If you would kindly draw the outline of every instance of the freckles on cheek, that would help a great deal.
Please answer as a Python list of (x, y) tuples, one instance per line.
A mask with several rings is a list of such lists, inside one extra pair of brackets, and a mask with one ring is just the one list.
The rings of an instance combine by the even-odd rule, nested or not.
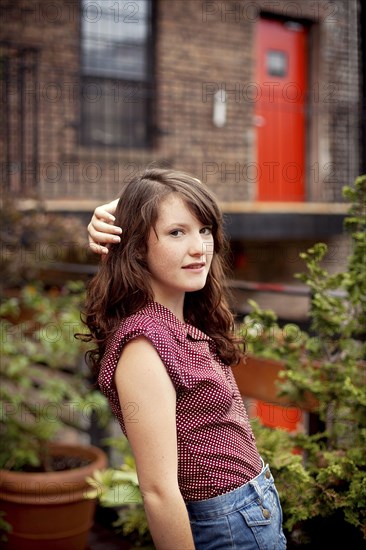
[(164, 245), (163, 247), (158, 240), (150, 249), (150, 255), (155, 265), (160, 268), (169, 267), (170, 264), (171, 266), (173, 254), (169, 251), (165, 250)]
[(163, 252), (165, 253), (160, 253), (159, 259), (160, 257), (160, 262), (161, 266), (165, 266), (168, 267), (172, 264), (174, 257), (173, 259), (173, 254), (168, 252)]

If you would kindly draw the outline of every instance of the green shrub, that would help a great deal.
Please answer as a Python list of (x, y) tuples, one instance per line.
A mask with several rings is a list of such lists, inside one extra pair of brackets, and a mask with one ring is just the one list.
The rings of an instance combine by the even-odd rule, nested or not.
[(352, 526), (366, 539), (366, 354), (366, 175), (356, 179), (354, 187), (345, 187), (344, 194), (352, 203), (348, 216), (345, 220), (345, 228), (351, 232), (352, 248), (345, 271), (331, 275), (321, 264), (327, 249), (326, 244), (318, 243), (301, 255), (306, 264), (306, 272), (298, 276), (311, 290), (310, 316), (311, 324), (309, 334), (294, 325), (289, 333), (280, 328), (274, 312), (261, 310), (254, 301), (252, 311), (245, 320), (242, 329), (243, 334), (256, 327), (257, 338), (252, 338), (248, 349), (252, 353), (277, 359), (283, 363), (279, 395), (285, 395), (299, 408), (309, 396), (318, 404), (319, 432), (311, 434), (291, 434), (256, 426), (256, 436), (261, 453), (271, 464), (284, 508), (285, 528), (290, 533), (309, 528), (310, 520), (334, 519), (338, 524)]
[(64, 288), (47, 290), (40, 284), (27, 285), (14, 296), (3, 298), (0, 306), (1, 356), (0, 374), (2, 382), (0, 386), (0, 468), (19, 470), (34, 467), (47, 469), (47, 443), (59, 436), (64, 428), (69, 427), (84, 431), (93, 410), (101, 422), (109, 417), (106, 399), (92, 387), (88, 372), (83, 359), (84, 349), (82, 343), (74, 338), (74, 333), (82, 331), (80, 315), (84, 295), (82, 283), (70, 282)]

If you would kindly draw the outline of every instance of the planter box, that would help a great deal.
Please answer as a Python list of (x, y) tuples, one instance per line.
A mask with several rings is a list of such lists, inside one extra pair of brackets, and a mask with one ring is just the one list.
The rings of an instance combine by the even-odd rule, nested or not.
[(283, 364), (279, 361), (253, 356), (247, 356), (246, 359), (241, 361), (233, 370), (239, 389), (245, 400), (248, 413), (250, 418), (259, 418), (264, 425), (271, 427), (278, 427), (293, 431), (304, 430), (306, 422), (306, 413), (316, 410), (316, 401), (309, 399), (305, 400), (304, 404), (300, 407), (287, 399), (286, 397), (278, 396), (278, 384), (281, 380), (278, 375), (283, 368)]

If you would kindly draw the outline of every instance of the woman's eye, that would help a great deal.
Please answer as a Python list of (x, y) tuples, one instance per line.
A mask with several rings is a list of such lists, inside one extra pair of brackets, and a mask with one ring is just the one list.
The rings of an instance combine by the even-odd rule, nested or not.
[(177, 229), (172, 231), (171, 230), (170, 235), (171, 235), (175, 237), (177, 237), (181, 235), (182, 233), (183, 235), (183, 231), (179, 229)]
[(210, 227), (205, 227), (201, 229), (201, 233), (205, 235), (211, 235), (212, 233), (212, 228)]

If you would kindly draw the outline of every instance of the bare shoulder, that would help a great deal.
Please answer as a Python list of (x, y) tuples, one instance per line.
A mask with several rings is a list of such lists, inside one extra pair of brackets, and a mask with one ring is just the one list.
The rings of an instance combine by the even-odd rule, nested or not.
[(165, 383), (171, 383), (167, 370), (159, 354), (149, 339), (143, 336), (140, 336), (133, 339), (126, 344), (123, 349), (117, 365), (116, 374), (116, 382), (118, 387), (118, 382), (125, 383), (129, 381), (138, 380), (140, 389), (142, 380), (146, 381), (144, 385), (150, 383), (155, 386), (156, 382), (162, 383), (165, 379)]
[(117, 365), (124, 364), (132, 362), (142, 364), (144, 359), (153, 360), (162, 363), (159, 355), (152, 343), (147, 337), (143, 336), (139, 336), (134, 338), (125, 344), (122, 351), (120, 358)]

